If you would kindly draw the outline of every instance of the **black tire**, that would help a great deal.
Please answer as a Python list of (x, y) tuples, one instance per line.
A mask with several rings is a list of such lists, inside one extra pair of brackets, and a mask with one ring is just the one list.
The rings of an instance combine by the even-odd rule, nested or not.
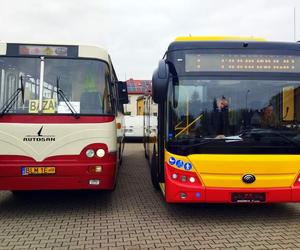
[(123, 162), (123, 155), (125, 144), (123, 139), (122, 143), (119, 148), (119, 166), (121, 166)]
[(149, 158), (147, 153), (145, 149), (144, 151), (144, 155), (147, 160), (149, 159), (147, 158)]
[(158, 171), (158, 165), (156, 157), (156, 151), (154, 147), (150, 169), (151, 173), (151, 179), (153, 187), (157, 190), (161, 189), (160, 188), (159, 184)]
[(11, 191), (14, 196), (17, 197), (21, 198), (25, 196), (31, 192), (29, 191), (17, 190), (13, 190)]
[(117, 184), (117, 180), (116, 180), (114, 185), (112, 189), (108, 191), (113, 192), (116, 190)]
[(143, 139), (144, 153), (145, 158), (148, 159), (148, 156), (146, 150), (146, 145), (147, 141), (146, 143), (146, 138), (144, 135)]

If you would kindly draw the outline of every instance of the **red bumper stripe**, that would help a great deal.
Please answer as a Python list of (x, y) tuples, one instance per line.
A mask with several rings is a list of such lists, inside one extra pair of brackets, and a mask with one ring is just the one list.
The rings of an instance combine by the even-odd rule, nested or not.
[(79, 119), (75, 119), (73, 115), (35, 115), (37, 114), (31, 115), (14, 115), (6, 114), (6, 115), (0, 118), (0, 123), (25, 123), (38, 124), (42, 123), (49, 124), (58, 124), (62, 123), (71, 124), (94, 123), (104, 123), (111, 122), (115, 119), (114, 116), (107, 116), (109, 115), (101, 116), (97, 115), (93, 116), (81, 115)]
[[(89, 145), (83, 149), (80, 155), (63, 155), (50, 157), (41, 162), (37, 162), (32, 158), (21, 156), (0, 156), (0, 190), (21, 190), (62, 189), (113, 189), (116, 180), (117, 166), (117, 153), (109, 153), (106, 144), (97, 143)], [(22, 176), (22, 167), (55, 167), (55, 174), (51, 175)], [(101, 158), (98, 157), (86, 158), (86, 149), (91, 148), (95, 151), (100, 148), (104, 149), (105, 153), (105, 156)], [(92, 173), (88, 170), (96, 166), (102, 166), (102, 173)], [(100, 180), (100, 185), (90, 185), (88, 181), (92, 179)]]

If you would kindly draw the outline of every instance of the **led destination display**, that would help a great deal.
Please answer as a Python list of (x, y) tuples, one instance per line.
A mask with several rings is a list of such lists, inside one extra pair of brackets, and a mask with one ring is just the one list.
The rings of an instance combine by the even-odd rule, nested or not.
[(40, 46), (30, 45), (20, 45), (19, 47), (19, 51), (20, 55), (39, 55), (58, 56), (67, 56), (68, 54), (68, 49), (67, 47), (59, 46), (44, 46), (38, 45)]
[(216, 72), (223, 72), (221, 71), (230, 72), (270, 72), (293, 73), (300, 73), (300, 56), (281, 55), (277, 55), (241, 54), (185, 54), (185, 72), (205, 72), (209, 71)]

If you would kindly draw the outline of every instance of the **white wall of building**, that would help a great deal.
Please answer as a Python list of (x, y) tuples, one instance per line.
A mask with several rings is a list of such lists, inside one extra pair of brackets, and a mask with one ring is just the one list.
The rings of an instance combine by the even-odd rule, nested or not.
[[(124, 105), (124, 112), (131, 112), (130, 115), (132, 116), (136, 116), (137, 114), (137, 99), (144, 95), (138, 94), (130, 94), (128, 95), (130, 103)], [(151, 105), (151, 115), (157, 115), (158, 111), (158, 106), (152, 100)]]
[(137, 114), (137, 99), (141, 96), (143, 95), (137, 94), (130, 94), (128, 95), (129, 101), (129, 103), (124, 105), (124, 110), (125, 114), (127, 112), (131, 112), (130, 115), (132, 116), (136, 116)]

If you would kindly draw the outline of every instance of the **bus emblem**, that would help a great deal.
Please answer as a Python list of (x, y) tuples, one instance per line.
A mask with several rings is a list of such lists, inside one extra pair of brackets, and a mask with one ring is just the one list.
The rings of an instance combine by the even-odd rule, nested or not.
[(256, 179), (254, 175), (250, 174), (247, 174), (242, 177), (243, 182), (249, 184), (253, 183)]
[(23, 139), (24, 142), (55, 142), (56, 140), (55, 135), (46, 135), (42, 134), (43, 129), (43, 125), (37, 132), (36, 135), (26, 135)]
[(41, 134), (43, 127), (43, 125), (38, 132), (37, 135), (39, 136), (43, 136)]

